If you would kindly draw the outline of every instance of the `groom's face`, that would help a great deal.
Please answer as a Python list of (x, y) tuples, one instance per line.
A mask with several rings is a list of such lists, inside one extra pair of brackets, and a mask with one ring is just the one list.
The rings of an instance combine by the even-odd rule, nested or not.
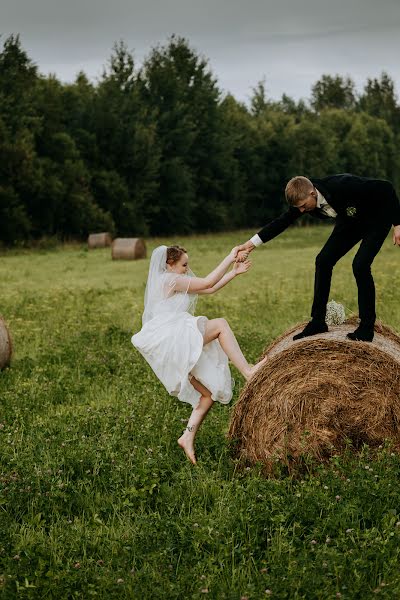
[(299, 209), (301, 213), (308, 212), (309, 212), (315, 209), (317, 204), (317, 193), (315, 189), (316, 188), (313, 188), (306, 197), (298, 202), (295, 206)]

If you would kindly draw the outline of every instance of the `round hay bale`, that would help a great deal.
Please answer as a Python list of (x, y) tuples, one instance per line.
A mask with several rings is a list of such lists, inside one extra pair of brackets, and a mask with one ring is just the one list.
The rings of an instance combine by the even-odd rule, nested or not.
[(6, 367), (10, 364), (12, 353), (12, 344), (9, 332), (5, 323), (0, 315), (0, 370)]
[(270, 473), (277, 460), (290, 467), (307, 455), (319, 459), (324, 459), (344, 449), (349, 439), (355, 449), (366, 443), (373, 448), (390, 439), (395, 449), (400, 450), (400, 337), (389, 328), (381, 324), (376, 325), (373, 343), (357, 342), (346, 339), (346, 334), (354, 329), (357, 320), (351, 319), (341, 325), (331, 326), (329, 332), (294, 341), (293, 336), (304, 328), (304, 323), (291, 328), (273, 342), (262, 354), (269, 359), (244, 388), (233, 412), (228, 436), (236, 441), (238, 454), (248, 463), (263, 462)]
[(116, 238), (112, 244), (112, 258), (113, 260), (117, 259), (134, 260), (146, 257), (146, 246), (144, 240), (140, 238)]
[(104, 232), (100, 233), (96, 233), (88, 235), (88, 249), (102, 248), (111, 246), (112, 242), (112, 235), (108, 232)]

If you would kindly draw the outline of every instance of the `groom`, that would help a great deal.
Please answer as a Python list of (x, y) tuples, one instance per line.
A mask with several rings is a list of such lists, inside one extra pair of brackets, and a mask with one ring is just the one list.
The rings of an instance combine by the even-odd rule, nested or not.
[(333, 218), (336, 222), (332, 233), (316, 258), (314, 292), (314, 298), (311, 313), (312, 318), (301, 333), (297, 334), (293, 339), (298, 339), (327, 331), (325, 320), (333, 267), (339, 259), (361, 240), (361, 244), (353, 261), (353, 272), (357, 283), (360, 324), (355, 331), (346, 336), (352, 340), (372, 341), (374, 335), (375, 311), (375, 288), (371, 270), (372, 263), (393, 224), (393, 243), (400, 247), (400, 204), (392, 184), (388, 181), (357, 176), (349, 174), (339, 174), (319, 179), (311, 179), (301, 176), (293, 177), (286, 185), (285, 194), (289, 207), (287, 211), (269, 223), (248, 241), (239, 247), (238, 260), (244, 260), (255, 247), (272, 239), (281, 233), (306, 212), (319, 219)]

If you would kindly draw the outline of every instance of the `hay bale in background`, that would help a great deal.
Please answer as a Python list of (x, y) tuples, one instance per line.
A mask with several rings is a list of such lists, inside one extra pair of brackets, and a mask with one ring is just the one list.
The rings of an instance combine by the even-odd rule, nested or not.
[(293, 342), (293, 336), (303, 328), (304, 324), (292, 328), (274, 341), (263, 353), (270, 359), (245, 386), (232, 414), (229, 436), (237, 441), (237, 449), (240, 456), (250, 463), (262, 461), (270, 472), (276, 459), (290, 466), (306, 454), (322, 459), (342, 450), (349, 438), (355, 448), (365, 443), (373, 447), (381, 444), (389, 438), (400, 451), (400, 337), (388, 327), (378, 324), (375, 328), (375, 337), (372, 343), (350, 341), (346, 339), (346, 334), (354, 329), (356, 320), (352, 319), (341, 325), (331, 327), (329, 332)]
[(134, 260), (146, 257), (146, 246), (144, 240), (140, 238), (116, 238), (112, 244), (112, 258), (113, 260), (117, 259)]
[(8, 329), (4, 321), (0, 315), (0, 370), (6, 367), (10, 364), (12, 353), (12, 344)]
[(111, 246), (112, 242), (112, 235), (108, 232), (104, 232), (100, 233), (90, 234), (88, 238), (88, 249), (102, 248)]

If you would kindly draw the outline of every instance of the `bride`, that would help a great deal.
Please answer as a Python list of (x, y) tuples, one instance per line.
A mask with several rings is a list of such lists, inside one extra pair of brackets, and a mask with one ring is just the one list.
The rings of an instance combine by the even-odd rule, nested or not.
[[(178, 443), (192, 463), (196, 464), (194, 441), (197, 430), (215, 401), (226, 404), (232, 399), (232, 381), (228, 364), (228, 358), (248, 381), (262, 363), (252, 366), (246, 360), (232, 331), (224, 318), (208, 319), (204, 316), (193, 316), (198, 294), (212, 294), (221, 289), (233, 279), (250, 268), (250, 261), (236, 263), (237, 248), (233, 248), (217, 267), (205, 277), (195, 277), (188, 265), (189, 260), (186, 250), (179, 246), (163, 246), (156, 247), (152, 254), (145, 294), (145, 303), (141, 330), (131, 338), (132, 343), (141, 353), (170, 394), (192, 405), (193, 409), (186, 428)], [(234, 268), (227, 272), (232, 263)]]

